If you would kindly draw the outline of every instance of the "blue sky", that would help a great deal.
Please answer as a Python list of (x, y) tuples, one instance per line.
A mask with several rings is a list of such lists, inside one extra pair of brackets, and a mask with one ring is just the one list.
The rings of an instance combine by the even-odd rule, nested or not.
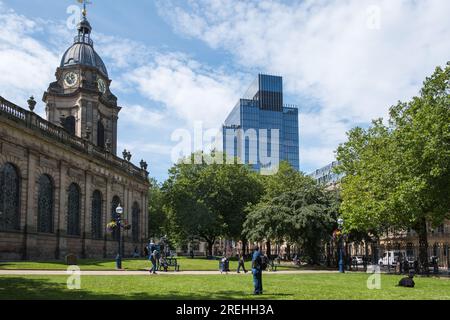
[[(417, 94), (423, 80), (438, 65), (444, 65), (450, 58), (450, 20), (447, 15), (450, 10), (450, 2), (445, 0), (423, 0), (413, 1), (391, 0), (302, 1), (174, 0), (135, 0), (131, 1), (93, 0), (88, 9), (88, 18), (94, 30), (93, 35), (96, 50), (104, 60), (113, 81), (112, 90), (118, 97), (122, 110), (119, 121), (119, 150), (130, 149), (133, 154), (132, 162), (137, 163), (143, 158), (149, 163), (150, 174), (162, 182), (167, 176), (167, 170), (171, 165), (171, 153), (177, 143), (171, 140), (171, 134), (179, 128), (192, 132), (196, 121), (202, 121), (204, 129), (218, 128), (257, 73), (271, 73), (284, 76), (285, 102), (298, 105), (300, 109), (300, 165), (302, 171), (308, 172), (332, 162), (337, 145), (345, 140), (345, 132), (356, 125), (366, 126), (373, 118), (386, 117), (389, 106)], [(0, 0), (0, 95), (22, 106), (30, 95), (40, 97), (52, 80), (62, 54), (70, 45), (76, 31), (67, 26), (70, 6), (77, 5), (76, 0)], [(44, 105), (40, 102), (37, 111), (43, 115)]]

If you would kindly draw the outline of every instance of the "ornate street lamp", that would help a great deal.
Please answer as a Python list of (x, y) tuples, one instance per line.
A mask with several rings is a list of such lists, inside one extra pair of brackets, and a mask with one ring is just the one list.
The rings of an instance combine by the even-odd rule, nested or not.
[(339, 272), (341, 273), (345, 273), (344, 267), (343, 254), (343, 233), (342, 233), (344, 221), (342, 218), (339, 218), (337, 222), (338, 222), (339, 229), (341, 233), (341, 234), (339, 238)]
[(116, 268), (120, 270), (121, 268), (122, 270), (122, 240), (121, 229), (129, 229), (129, 225), (127, 223), (123, 224), (122, 222), (122, 218), (123, 210), (122, 206), (119, 204), (116, 209), (116, 225), (115, 229), (117, 230), (117, 234), (118, 242), (119, 247), (117, 251), (116, 264)]
[(122, 224), (121, 217), (123, 213), (123, 209), (120, 204), (119, 204), (117, 208), (116, 209), (116, 218), (118, 238), (118, 254), (116, 258), (116, 268), (118, 269), (122, 269), (122, 257), (121, 253), (122, 249), (121, 236), (121, 232)]

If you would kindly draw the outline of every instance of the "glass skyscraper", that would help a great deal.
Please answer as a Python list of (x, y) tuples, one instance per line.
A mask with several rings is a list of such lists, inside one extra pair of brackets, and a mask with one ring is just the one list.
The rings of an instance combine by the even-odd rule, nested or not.
[(283, 84), (282, 77), (260, 74), (236, 105), (227, 118), (223, 126), (223, 148), (227, 156), (236, 156), (244, 163), (252, 165), (255, 170), (261, 172), (265, 169), (269, 170), (281, 161), (288, 161), (295, 169), (299, 171), (299, 137), (298, 108), (293, 106), (287, 106), (283, 104)]

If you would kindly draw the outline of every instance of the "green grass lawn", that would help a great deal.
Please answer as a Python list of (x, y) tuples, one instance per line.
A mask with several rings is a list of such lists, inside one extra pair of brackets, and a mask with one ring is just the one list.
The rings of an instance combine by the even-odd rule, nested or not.
[[(251, 275), (214, 275), (192, 276), (178, 275), (118, 276), (81, 276), (81, 290), (67, 290), (66, 285), (67, 276), (0, 276), (0, 299), (49, 299), (53, 300), (64, 299), (174, 299), (180, 300), (189, 299), (213, 299), (238, 300), (255, 299), (252, 293), (252, 279)], [(379, 299), (399, 300), (422, 299), (450, 299), (450, 280), (445, 278), (416, 278), (416, 289), (395, 287), (401, 276), (382, 275), (381, 290), (370, 290), (366, 288), (367, 274), (345, 274), (296, 274), (289, 275), (265, 274), (263, 279), (264, 287), (264, 295), (257, 299), (307, 300), (366, 299), (372, 300)]]
[[(54, 261), (36, 262), (22, 261), (20, 262), (0, 262), (0, 270), (16, 270), (20, 269), (25, 270), (67, 270), (67, 265), (62, 261)], [(180, 265), (180, 271), (218, 271), (219, 267), (219, 261), (215, 260), (208, 260), (204, 258), (197, 258), (193, 259), (181, 257), (177, 260)], [(109, 270), (115, 270), (115, 260), (103, 260), (79, 259), (78, 264), (82, 270), (86, 271)], [(145, 259), (124, 259), (121, 266), (126, 270), (148, 270), (151, 266), (150, 260)], [(300, 269), (291, 264), (285, 264), (276, 270), (298, 270)], [(230, 270), (235, 271), (237, 268), (237, 261), (232, 260), (230, 263)], [(246, 262), (246, 268), (250, 268), (250, 262)]]

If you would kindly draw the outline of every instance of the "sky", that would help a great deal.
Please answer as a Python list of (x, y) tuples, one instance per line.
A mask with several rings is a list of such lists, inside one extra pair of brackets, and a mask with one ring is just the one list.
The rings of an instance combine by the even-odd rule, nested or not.
[[(400, 101), (406, 101), (417, 95), (425, 78), (433, 73), (435, 66), (444, 66), (450, 59), (450, 1), (446, 0), (313, 0), (272, 1), (266, 0), (137, 0), (129, 1), (107, 0), (93, 0), (88, 7), (88, 18), (92, 26), (95, 48), (106, 64), (112, 83), (111, 91), (118, 97), (122, 110), (119, 116), (118, 151), (130, 150), (136, 165), (142, 158), (148, 162), (150, 175), (160, 181), (167, 179), (167, 170), (171, 167), (174, 149), (178, 143), (172, 136), (179, 130), (186, 130), (194, 136), (194, 129), (201, 121), (203, 130), (218, 128), (259, 72), (283, 76), (286, 103), (299, 106), (300, 140), (300, 169), (307, 174), (334, 161), (336, 146), (346, 141), (346, 132), (356, 126), (367, 127), (373, 118), (387, 118), (389, 107)], [(45, 107), (41, 99), (43, 93), (55, 79), (54, 75), (64, 51), (70, 46), (75, 35), (74, 18), (79, 16), (77, 0), (0, 0), (0, 95), (25, 108), (27, 98), (33, 95), (38, 98), (37, 112), (43, 116)]]

